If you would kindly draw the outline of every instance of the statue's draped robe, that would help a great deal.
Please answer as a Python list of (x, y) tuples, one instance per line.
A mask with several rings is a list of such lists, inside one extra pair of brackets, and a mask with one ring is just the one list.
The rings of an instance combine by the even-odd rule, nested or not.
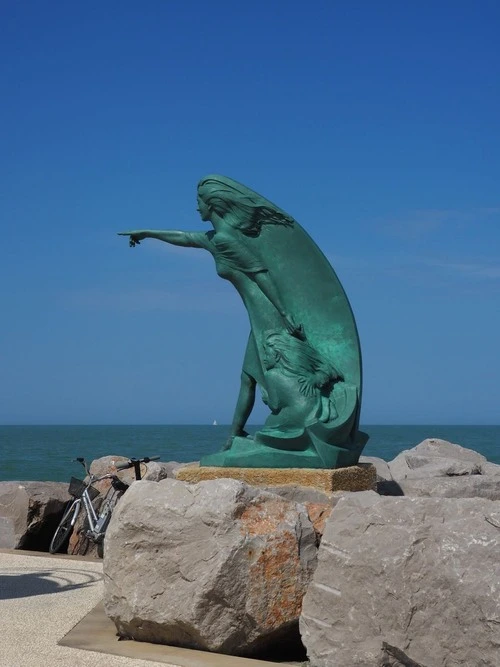
[[(266, 389), (266, 382), (262, 358), (262, 339), (265, 332), (270, 330), (283, 329), (283, 321), (277, 310), (257, 284), (254, 277), (256, 273), (269, 270), (259, 256), (259, 245), (262, 237), (254, 238), (247, 237), (237, 230), (231, 229), (223, 232), (207, 232), (201, 240), (198, 235), (195, 240), (212, 254), (215, 261), (217, 274), (233, 284), (242, 298), (250, 320), (251, 329), (243, 364), (243, 371), (256, 380), (259, 385)], [(270, 276), (272, 281), (272, 272)]]
[[(268, 394), (273, 390), (268, 385), (274, 374), (266, 372), (263, 362), (263, 343), (266, 332), (273, 330), (284, 331), (284, 320), (256, 282), (255, 277), (258, 272), (265, 272), (279, 295), (285, 311), (297, 325), (302, 325), (309, 344), (342, 375), (347, 393), (338, 388), (338, 415), (328, 424), (319, 426), (310, 439), (323, 441), (327, 444), (337, 444), (336, 429), (340, 422), (347, 426), (350, 440), (355, 439), (359, 418), (359, 405), (361, 390), (361, 357), (357, 330), (351, 309), (341, 284), (327, 259), (300, 225), (294, 221), (292, 226), (263, 224), (260, 234), (254, 237), (245, 235), (241, 230), (228, 226), (222, 231), (196, 234), (196, 241), (213, 255), (218, 275), (232, 283), (240, 294), (248, 313), (251, 329), (243, 364), (243, 371), (253, 378)], [(346, 439), (346, 431), (344, 427), (340, 438)]]

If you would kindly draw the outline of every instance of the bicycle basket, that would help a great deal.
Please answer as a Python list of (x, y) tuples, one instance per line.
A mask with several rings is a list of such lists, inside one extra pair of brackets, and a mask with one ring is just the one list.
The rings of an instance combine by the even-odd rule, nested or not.
[[(77, 498), (80, 498), (87, 487), (84, 481), (81, 480), (74, 477), (71, 477), (69, 486), (68, 490), (69, 494)], [(91, 485), (88, 489), (88, 493), (91, 500), (95, 499), (99, 495), (99, 491), (94, 488)]]

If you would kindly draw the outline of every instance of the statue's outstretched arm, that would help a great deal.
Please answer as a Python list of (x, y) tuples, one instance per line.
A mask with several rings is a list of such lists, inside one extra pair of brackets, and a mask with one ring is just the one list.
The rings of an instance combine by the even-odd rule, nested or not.
[(160, 240), (174, 245), (188, 247), (205, 247), (206, 241), (206, 234), (202, 232), (188, 232), (173, 230), (137, 230), (133, 231), (120, 232), (118, 235), (129, 236), (131, 248), (140, 243), (143, 239), (150, 238)]

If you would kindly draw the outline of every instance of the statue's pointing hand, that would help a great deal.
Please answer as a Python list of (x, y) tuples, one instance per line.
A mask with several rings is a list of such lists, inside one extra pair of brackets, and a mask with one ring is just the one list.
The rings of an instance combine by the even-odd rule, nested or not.
[(130, 247), (134, 247), (140, 243), (140, 241), (146, 238), (146, 233), (139, 231), (128, 231), (124, 232), (121, 232), (117, 235), (129, 236), (129, 243)]
[(303, 324), (299, 324), (290, 316), (285, 314), (284, 319), (286, 328), (289, 334), (299, 339), (299, 340), (306, 341), (306, 336), (304, 330)]

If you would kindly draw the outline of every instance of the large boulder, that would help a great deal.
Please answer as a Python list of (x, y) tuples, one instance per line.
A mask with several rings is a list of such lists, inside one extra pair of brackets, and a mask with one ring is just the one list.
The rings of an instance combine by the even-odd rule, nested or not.
[(70, 497), (67, 491), (67, 483), (27, 481), (0, 482), (0, 548), (48, 551), (48, 546)]
[[(77, 519), (67, 547), (67, 553), (74, 555), (85, 555), (97, 557), (102, 556), (102, 547), (87, 538), (85, 534), (88, 529), (88, 522), (86, 514), (83, 508)], [(135, 473), (133, 468), (118, 471), (115, 464), (124, 463), (130, 459), (120, 455), (109, 455), (93, 460), (89, 468), (91, 475), (102, 476), (109, 473), (115, 473), (120, 480), (130, 486), (135, 480)], [(141, 464), (141, 476), (145, 479), (156, 481), (172, 476), (174, 471), (180, 464), (174, 462), (168, 463), (152, 461), (147, 464)], [(105, 500), (110, 501), (113, 509), (124, 493), (113, 489), (110, 478), (94, 483), (93, 487), (100, 493), (94, 500), (94, 506), (98, 509)]]
[(257, 655), (271, 644), (284, 646), (298, 638), (298, 621), (303, 597), (316, 563), (315, 532), (303, 506), (231, 479), (205, 481), (191, 485), (180, 481), (168, 479), (155, 483), (144, 481), (134, 484), (116, 508), (107, 532), (104, 563), (105, 587), (104, 601), (106, 613), (115, 622), (119, 635), (140, 640), (239, 655)]
[(318, 557), (318, 566), (304, 600), (300, 624), (302, 638), (313, 667), (386, 667), (390, 666), (435, 667), (498, 666), (500, 651), (500, 503), (482, 499), (390, 498), (367, 492), (344, 495), (327, 522)]
[(460, 476), (481, 474), (483, 465), (487, 462), (486, 458), (477, 452), (449, 442), (444, 440), (431, 438), (425, 440), (413, 448), (402, 452), (392, 461), (388, 465), (393, 478), (398, 482), (403, 480), (430, 477)]
[(388, 464), (393, 478), (394, 495), (452, 497), (482, 497), (494, 500), (500, 500), (500, 467), (487, 461), (485, 457), (477, 452), (443, 440), (432, 438), (423, 441), (414, 448), (402, 452)]

